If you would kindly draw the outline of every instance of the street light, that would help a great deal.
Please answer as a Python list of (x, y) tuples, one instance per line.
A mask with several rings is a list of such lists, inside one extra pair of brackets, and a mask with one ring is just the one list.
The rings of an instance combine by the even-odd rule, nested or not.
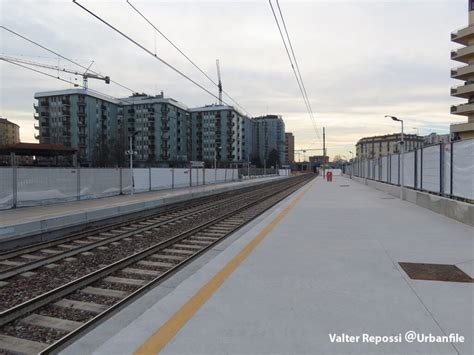
[(142, 131), (135, 131), (134, 133), (129, 136), (129, 149), (126, 153), (129, 155), (130, 167), (130, 178), (131, 192), (131, 196), (135, 195), (134, 194), (134, 182), (133, 163), (133, 155), (137, 153), (133, 151), (133, 137)]
[(400, 199), (403, 200), (404, 196), (403, 197), (404, 187), (404, 149), (405, 151), (404, 144), (404, 137), (403, 120), (393, 116), (386, 115), (384, 116), (390, 118), (395, 121), (401, 122), (401, 138), (400, 142), (401, 158), (401, 167), (400, 176), (401, 174), (400, 183)]

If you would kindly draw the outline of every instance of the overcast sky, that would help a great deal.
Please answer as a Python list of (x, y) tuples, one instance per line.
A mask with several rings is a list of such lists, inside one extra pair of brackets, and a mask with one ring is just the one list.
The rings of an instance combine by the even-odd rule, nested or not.
[[(360, 137), (395, 132), (400, 129), (395, 122), (382, 118), (386, 113), (405, 118), (406, 132), (425, 134), (432, 132), (449, 133), (449, 123), (466, 121), (449, 113), (449, 106), (461, 101), (449, 96), (450, 86), (462, 84), (450, 78), (450, 68), (463, 64), (450, 61), (450, 50), (457, 46), (450, 42), (450, 32), (468, 24), (467, 0), (393, 1), (299, 1), (279, 0), (284, 15), (319, 129), (326, 127), (328, 152), (331, 157), (337, 154), (347, 155)], [(268, 1), (132, 1), (153, 23), (212, 77), (216, 78), (215, 59), (220, 58), (223, 88), (253, 116), (270, 113), (283, 115), (287, 130), (295, 134), (297, 148), (321, 148), (321, 143), (315, 133), (298, 88), (273, 17)], [(137, 91), (154, 94), (163, 90), (166, 97), (172, 97), (192, 107), (212, 103), (216, 100), (108, 28), (69, 0), (45, 1), (0, 0), (1, 24), (87, 66), (93, 60), (92, 68)], [(33, 97), (35, 92), (68, 88), (72, 85), (0, 62), (0, 115), (20, 125), (22, 141), (34, 141)], [(131, 9), (125, 0), (115, 1), (84, 0), (80, 2), (152, 50), (210, 90), (217, 92), (207, 80)], [(56, 65), (59, 59), (0, 28), (1, 53)], [(118, 86), (91, 79), (89, 87), (114, 96), (124, 97), (130, 93)], [(61, 59), (60, 66), (78, 69)], [(65, 74), (64, 79), (74, 80), (74, 76)]]

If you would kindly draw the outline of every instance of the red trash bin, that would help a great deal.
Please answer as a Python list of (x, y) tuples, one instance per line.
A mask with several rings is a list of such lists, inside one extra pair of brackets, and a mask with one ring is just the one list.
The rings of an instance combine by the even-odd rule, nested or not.
[(326, 175), (326, 178), (327, 182), (332, 182), (332, 177), (333, 175), (331, 171), (328, 171)]

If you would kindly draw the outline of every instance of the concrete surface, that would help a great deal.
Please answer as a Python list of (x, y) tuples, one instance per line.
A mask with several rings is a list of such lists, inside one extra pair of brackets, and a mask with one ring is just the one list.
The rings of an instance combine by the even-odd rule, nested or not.
[(55, 232), (65, 228), (70, 228), (72, 232), (79, 229), (81, 225), (95, 223), (106, 219), (117, 218), (132, 213), (164, 206), (174, 203), (218, 193), (229, 191), (286, 177), (269, 177), (264, 178), (192, 187), (163, 190), (136, 194), (132, 196), (128, 195), (115, 196), (98, 199), (77, 201), (41, 206), (27, 207), (0, 211), (0, 243), (7, 245), (4, 249), (24, 244), (21, 240), (32, 241), (24, 237), (36, 235), (36, 242), (55, 238)]
[[(405, 188), (404, 191), (404, 196), (405, 200), (440, 214), (456, 220), (471, 226), (474, 226), (474, 204), (452, 199), (421, 191)], [(396, 197), (400, 197), (400, 187), (398, 186), (376, 181), (353, 176), (353, 180), (375, 188)]]
[[(318, 179), (303, 198), (183, 327), (163, 350), (163, 354), (453, 354), (473, 354), (474, 283), (410, 280), (399, 266), (398, 261), (454, 264), (474, 277), (474, 239), (471, 227), (342, 177), (335, 177), (333, 184)], [(128, 354), (133, 353), (251, 241), (291, 202), (293, 195), (234, 236), (225, 244), (218, 246), (176, 275), (109, 319), (61, 353)], [(406, 342), (403, 335), (409, 330), (434, 336), (456, 333), (465, 338), (463, 343)], [(376, 344), (359, 341), (355, 343), (334, 343), (329, 340), (331, 334), (359, 336), (401, 336), (401, 342)]]

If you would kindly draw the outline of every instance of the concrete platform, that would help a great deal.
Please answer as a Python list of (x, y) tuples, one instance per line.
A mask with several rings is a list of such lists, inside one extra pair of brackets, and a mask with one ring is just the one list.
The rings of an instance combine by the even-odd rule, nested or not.
[(42, 241), (54, 238), (57, 231), (67, 228), (71, 231), (78, 230), (85, 224), (89, 225), (98, 224), (103, 220), (112, 219), (119, 221), (119, 218), (130, 214), (196, 198), (229, 191), (263, 183), (277, 179), (285, 178), (287, 177), (268, 177), (264, 178), (201, 186), (164, 190), (136, 194), (132, 196), (128, 195), (116, 196), (90, 200), (77, 201), (40, 206), (28, 207), (0, 211), (0, 249), (5, 249), (26, 244), (26, 241), (32, 242), (31, 238), (24, 238), (36, 235), (34, 242)]
[[(416, 262), (453, 264), (474, 277), (474, 235), (471, 227), (345, 178), (337, 176), (332, 184), (317, 178), (304, 193), (298, 192), (269, 211), (175, 275), (62, 351), (63, 354), (91, 353), (96, 354), (151, 354), (160, 351), (164, 354), (471, 354), (474, 349), (473, 337), (474, 331), (474, 283), (411, 280), (397, 262)], [(410, 331), (433, 337), (457, 334), (457, 341), (439, 342), (409, 342), (404, 337)], [(392, 336), (395, 342), (375, 344), (368, 336)], [(331, 342), (332, 336), (352, 335), (344, 342)]]

